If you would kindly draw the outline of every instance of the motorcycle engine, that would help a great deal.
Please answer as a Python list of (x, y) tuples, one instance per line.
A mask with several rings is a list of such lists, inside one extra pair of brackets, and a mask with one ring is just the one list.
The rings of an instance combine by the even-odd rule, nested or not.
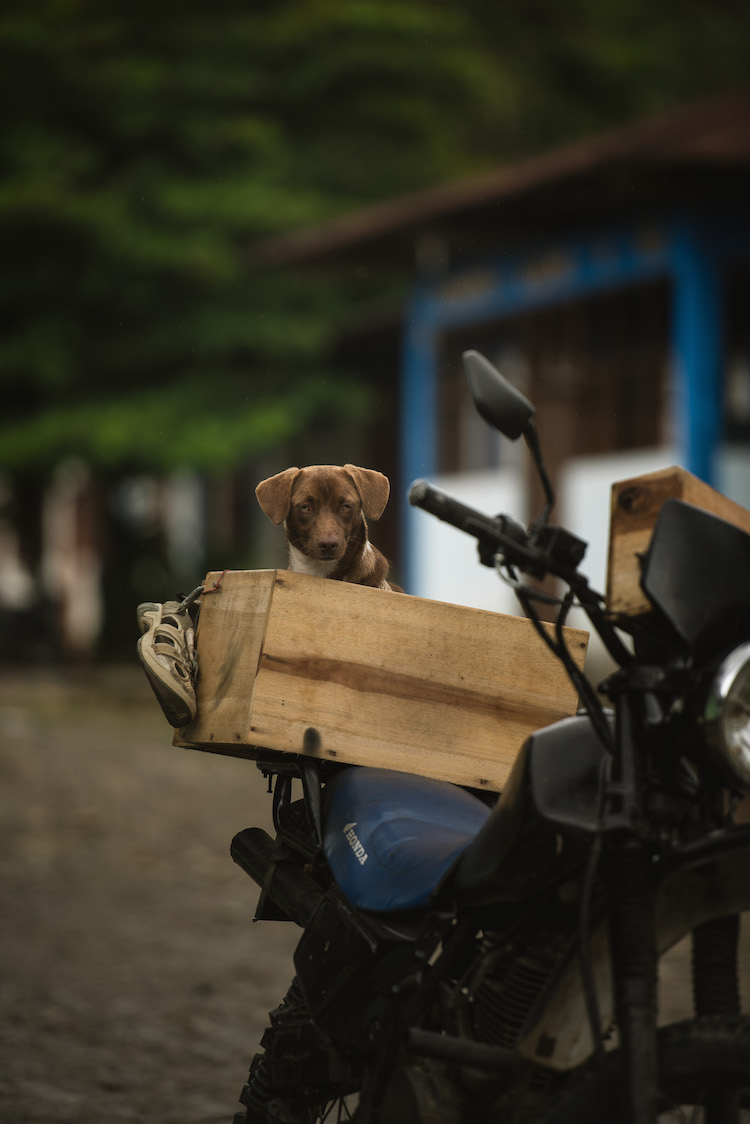
[[(576, 927), (575, 911), (553, 909), (545, 924), (540, 922), (512, 934), (487, 932), (480, 939), (475, 960), (460, 985), (464, 1026), (477, 1041), (513, 1049), (521, 1036), (529, 1018), (549, 981), (575, 937)], [(483, 1118), (478, 1106), (511, 1106), (514, 1120), (523, 1121), (532, 1117), (539, 1103), (550, 1090), (557, 1077), (549, 1070), (535, 1066), (520, 1088), (512, 1089), (507, 1082), (466, 1068), (461, 1075), (463, 1085), (475, 1099), (477, 1120)], [(491, 1111), (487, 1119), (495, 1119)]]
[(509, 941), (491, 933), (484, 935), (473, 970), (465, 984), (469, 1000), (469, 1015), (475, 1037), (481, 1041), (512, 1048), (518, 1040), (528, 1018), (560, 958), (569, 944), (570, 933), (557, 927), (548, 930), (538, 928), (532, 933), (524, 932), (521, 940)]

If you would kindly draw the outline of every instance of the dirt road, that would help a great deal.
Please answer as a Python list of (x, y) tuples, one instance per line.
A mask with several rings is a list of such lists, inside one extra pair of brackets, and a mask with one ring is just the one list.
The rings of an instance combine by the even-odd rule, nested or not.
[(98, 1124), (133, 1121), (143, 1124), (228, 1124), (268, 1011), (277, 1004), (289, 984), (296, 932), (291, 925), (250, 923), (257, 896), (254, 886), (228, 855), (233, 832), (254, 823), (269, 824), (270, 804), (263, 779), (253, 763), (171, 748), (171, 733), (139, 668), (103, 672), (2, 674), (0, 689), (0, 1120), (5, 1124)]
[[(171, 733), (137, 664), (131, 668), (67, 673), (0, 672), (0, 1124), (230, 1124), (246, 1069), (270, 1010), (280, 1000), (292, 975), (291, 956), (298, 932), (290, 924), (250, 923), (257, 896), (254, 885), (229, 859), (231, 835), (250, 823), (270, 826), (270, 799), (254, 763), (171, 748)], [(663, 975), (665, 1021), (686, 1016), (690, 1009), (684, 946), (671, 956)], [(743, 935), (745, 1004), (750, 1000), (748, 930)]]

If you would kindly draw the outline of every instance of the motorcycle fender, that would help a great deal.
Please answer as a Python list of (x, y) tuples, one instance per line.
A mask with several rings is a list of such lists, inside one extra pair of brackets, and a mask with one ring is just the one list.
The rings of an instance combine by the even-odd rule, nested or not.
[[(658, 956), (662, 955), (699, 925), (713, 919), (750, 910), (750, 830), (749, 826), (716, 833), (707, 839), (680, 851), (678, 856), (664, 863), (655, 889), (654, 920)], [(558, 1071), (568, 1071), (584, 1063), (593, 1054), (593, 1042), (582, 983), (577, 945), (572, 949), (531, 1014), (517, 1045), (518, 1052), (536, 1064)], [(590, 959), (602, 1029), (606, 1030), (612, 1023), (614, 1015), (613, 983), (608, 925), (604, 918), (592, 931), (589, 943)]]

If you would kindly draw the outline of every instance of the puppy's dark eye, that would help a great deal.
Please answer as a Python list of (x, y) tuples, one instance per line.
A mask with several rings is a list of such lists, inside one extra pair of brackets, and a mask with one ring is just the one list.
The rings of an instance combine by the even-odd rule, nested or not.
[(302, 503), (297, 506), (297, 509), (299, 512), (306, 513), (310, 511), (310, 505), (306, 503)]
[(353, 505), (348, 501), (344, 501), (341, 505), (341, 510), (345, 512), (349, 512), (353, 509)]

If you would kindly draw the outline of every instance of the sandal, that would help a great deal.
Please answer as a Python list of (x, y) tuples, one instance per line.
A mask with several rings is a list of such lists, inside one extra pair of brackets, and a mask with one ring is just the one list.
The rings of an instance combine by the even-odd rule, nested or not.
[(163, 604), (147, 602), (137, 606), (137, 621), (142, 634), (137, 644), (137, 652), (151, 686), (169, 723), (178, 728), (188, 725), (196, 716), (197, 706), (194, 682), (197, 670), (195, 655), (195, 634), (193, 621), (183, 602), (169, 601)]

